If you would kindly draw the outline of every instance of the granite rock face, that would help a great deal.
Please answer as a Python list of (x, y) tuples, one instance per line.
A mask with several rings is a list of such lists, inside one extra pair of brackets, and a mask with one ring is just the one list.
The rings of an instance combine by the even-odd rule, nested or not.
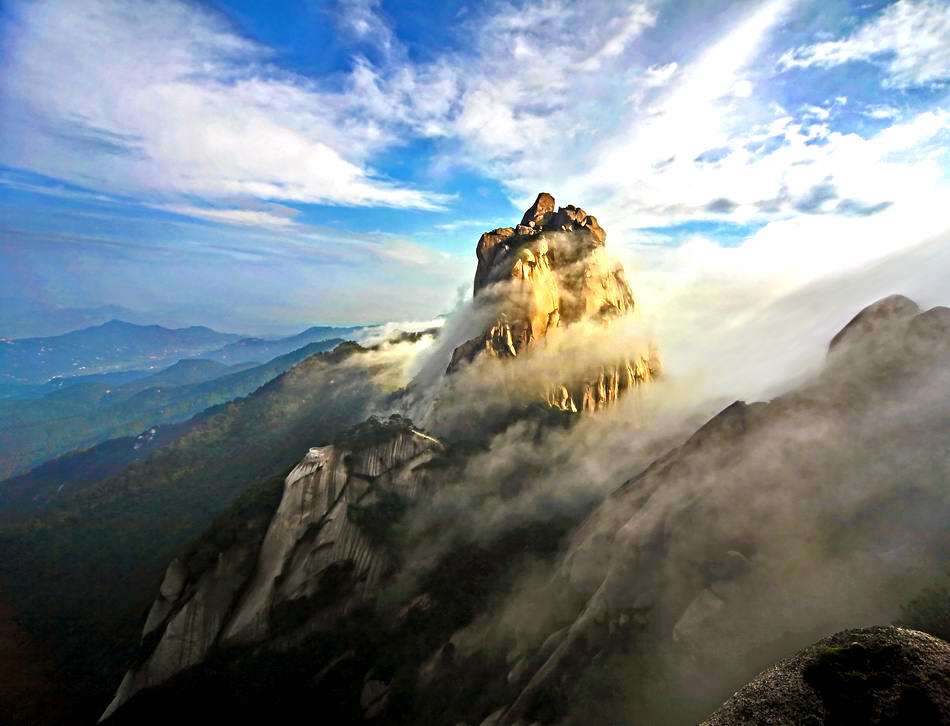
[[(476, 247), (477, 265), (474, 282), (475, 302), (492, 307), (494, 319), (482, 335), (465, 342), (455, 350), (449, 368), (449, 373), (478, 357), (514, 358), (540, 346), (558, 329), (568, 335), (571, 326), (581, 321), (606, 324), (635, 311), (635, 301), (621, 264), (610, 256), (605, 246), (606, 234), (594, 216), (573, 205), (557, 208), (551, 194), (541, 193), (516, 227), (499, 228), (482, 234)], [(597, 410), (617, 400), (621, 395), (661, 374), (661, 365), (656, 349), (651, 346), (641, 351), (632, 351), (616, 360), (603, 361), (574, 380), (544, 382), (542, 396), (551, 407), (572, 412)]]
[(386, 529), (399, 509), (429, 494), (433, 483), (426, 466), (444, 451), (441, 442), (411, 427), (407, 420), (394, 417), (384, 424), (372, 418), (357, 428), (351, 440), (341, 444), (312, 448), (286, 478), (279, 506), (270, 519), (262, 541), (237, 542), (219, 553), (212, 567), (193, 573), (179, 558), (171, 561), (143, 631), (143, 655), (125, 676), (102, 719), (107, 718), (138, 692), (164, 683), (177, 674), (206, 660), (215, 648), (260, 643), (279, 630), (281, 635), (328, 627), (351, 607), (371, 597), (394, 565), (385, 542)]
[(417, 500), (430, 482), (423, 467), (443, 450), (439, 441), (409, 427), (381, 442), (349, 449), (332, 446), (311, 449), (302, 462), (288, 475), (285, 493), (261, 547), (256, 571), (224, 633), (225, 642), (255, 642), (268, 636), (273, 614), (280, 608), (312, 602), (332, 586), (339, 597), (331, 609), (345, 612), (349, 601), (365, 598), (374, 592), (392, 564), (374, 536), (374, 526), (385, 527), (389, 521), (371, 522), (374, 512), (385, 518), (387, 504)]
[[(908, 300), (889, 298), (868, 307), (837, 337), (821, 373), (768, 402), (732, 403), (576, 519), (511, 529), (497, 543), (460, 537), (445, 551), (428, 545), (467, 519), (451, 517), (453, 506), (469, 507), (468, 451), (453, 440), (451, 451), (401, 417), (367, 423), (328, 446), (313, 448), (277, 488), (255, 534), (216, 548), (199, 568), (186, 556), (171, 562), (145, 626), (141, 650), (109, 709), (116, 723), (165, 723), (196, 682), (213, 686), (197, 704), (214, 715), (281, 655), (307, 668), (278, 670), (286, 685), (262, 687), (228, 711), (233, 722), (250, 707), (260, 719), (319, 711), (328, 722), (524, 725), (534, 723), (696, 723), (760, 670), (828, 633), (892, 620), (909, 593), (919, 592), (946, 551), (945, 523), (950, 516), (946, 426), (950, 410), (950, 309), (920, 310)], [(937, 723), (946, 720), (945, 688), (936, 681), (947, 644), (904, 629), (845, 632), (760, 676), (709, 719), (711, 724), (757, 723), (749, 714), (775, 715), (770, 723), (849, 723), (837, 714), (858, 713), (857, 723)], [(531, 577), (527, 601), (495, 599), (507, 591), (506, 570), (529, 547), (555, 556), (542, 578)], [(214, 681), (217, 666), (250, 650), (268, 657), (249, 664), (230, 685)], [(392, 536), (403, 507), (429, 503), (410, 538)], [(552, 214), (553, 202), (541, 197), (526, 221)], [(501, 494), (491, 512), (502, 517), (511, 501)], [(255, 527), (244, 517), (235, 529), (243, 532)], [(561, 525), (551, 544), (542, 541)]]

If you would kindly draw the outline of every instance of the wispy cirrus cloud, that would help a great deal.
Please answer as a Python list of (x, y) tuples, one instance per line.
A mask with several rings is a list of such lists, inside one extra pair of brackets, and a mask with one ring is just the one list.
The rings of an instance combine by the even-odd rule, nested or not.
[(873, 20), (863, 24), (850, 36), (799, 47), (786, 51), (779, 60), (779, 65), (785, 69), (816, 66), (827, 68), (854, 61), (866, 61), (882, 65), (887, 71), (887, 84), (902, 88), (946, 81), (950, 76), (950, 5), (940, 0), (900, 0), (884, 8)]
[(374, 120), (354, 112), (355, 102), (350, 96), (270, 65), (269, 50), (237, 34), (218, 16), (195, 5), (168, 0), (133, 5), (112, 0), (73, 3), (52, 1), (14, 4), (3, 42), (7, 45), (0, 82), (2, 100), (0, 157), (4, 163), (106, 191), (171, 199), (188, 195), (207, 201), (255, 199), (290, 202), (437, 209), (445, 203), (446, 196), (418, 189), (375, 172), (369, 163), (372, 154), (399, 140)]
[[(948, 199), (949, 110), (938, 86), (947, 75), (947, 9), (935, 0), (900, 0), (876, 11), (853, 4), (839, 14), (822, 12), (819, 0), (751, 0), (715, 3), (500, 0), (471, 4), (438, 34), (404, 32), (420, 18), (393, 1), (349, 0), (328, 6), (318, 19), (335, 22), (341, 58), (331, 72), (309, 76), (281, 54), (239, 32), (224, 16), (196, 3), (41, 0), (10, 6), (0, 81), (0, 162), (46, 174), (52, 193), (101, 195), (188, 217), (228, 239), (258, 231), (270, 237), (246, 253), (356, 268), (365, 276), (438, 268), (443, 294), (470, 275), (470, 247), (479, 231), (512, 222), (512, 205), (525, 207), (542, 188), (598, 214), (615, 246), (637, 246), (660, 269), (674, 244), (717, 266), (764, 280), (775, 289), (901, 249), (939, 232)], [(379, 210), (311, 210), (309, 204), (435, 210), (431, 224), (408, 213)], [(442, 259), (440, 248), (466, 251), (466, 263)], [(387, 230), (369, 240), (353, 232), (370, 229)], [(399, 305), (394, 280), (386, 304)]]
[(180, 215), (233, 225), (282, 229), (291, 229), (298, 226), (294, 218), (298, 213), (296, 209), (273, 204), (258, 208), (219, 208), (207, 206), (198, 206), (183, 204), (154, 205), (158, 209)]

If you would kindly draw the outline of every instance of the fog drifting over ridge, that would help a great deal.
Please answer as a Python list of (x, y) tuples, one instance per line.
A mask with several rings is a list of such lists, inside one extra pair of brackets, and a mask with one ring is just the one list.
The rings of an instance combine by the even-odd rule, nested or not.
[[(824, 366), (830, 339), (865, 306), (896, 292), (918, 301), (922, 309), (950, 303), (950, 292), (945, 283), (950, 266), (950, 234), (944, 234), (906, 250), (853, 265), (848, 269), (824, 276), (816, 269), (804, 284), (774, 285), (774, 278), (751, 276), (741, 263), (743, 248), (721, 252), (736, 268), (717, 267), (713, 275), (676, 249), (637, 256), (638, 250), (621, 249), (637, 306), (635, 314), (606, 325), (580, 323), (566, 328), (527, 355), (511, 360), (477, 360), (449, 377), (444, 374), (456, 346), (482, 332), (495, 314), (493, 308), (466, 298), (447, 316), (436, 340), (408, 348), (410, 359), (403, 367), (412, 383), (399, 408), (422, 426), (435, 425), (434, 433), (453, 433), (451, 421), (503, 420), (513, 402), (522, 406), (537, 399), (538, 381), (559, 380), (656, 343), (663, 361), (664, 377), (622, 399), (616, 406), (580, 420), (568, 429), (545, 430), (525, 420), (501, 428), (463, 477), (470, 487), (463, 495), (453, 489), (444, 505), (456, 512), (465, 510), (486, 527), (472, 527), (473, 537), (496, 531), (496, 516), (508, 527), (536, 516), (540, 508), (585, 509), (680, 441), (734, 400), (767, 401), (816, 376)], [(500, 482), (526, 480), (523, 495), (509, 501)], [(443, 421), (430, 418), (434, 399), (442, 405)], [(436, 552), (449, 545), (429, 542), (424, 547)], [(434, 517), (445, 516), (437, 500)]]
[(742, 261), (743, 249), (719, 249), (692, 261), (689, 249), (666, 251), (623, 250), (623, 256), (640, 309), (661, 350), (668, 373), (673, 378), (686, 378), (709, 395), (754, 400), (772, 395), (821, 367), (830, 338), (864, 307), (890, 294), (902, 294), (918, 302), (922, 309), (950, 304), (950, 289), (945, 282), (950, 272), (950, 232), (945, 232), (916, 245), (837, 270), (824, 271), (816, 265), (802, 283), (775, 283), (782, 270), (760, 274), (748, 274)]
[[(905, 346), (903, 327), (884, 335), (885, 349), (859, 347), (845, 358), (827, 359), (829, 340), (865, 306), (893, 293), (905, 294), (926, 310), (949, 302), (950, 236), (944, 235), (905, 251), (811, 280), (780, 295), (762, 296), (760, 285), (740, 279), (698, 279), (679, 288), (667, 288), (669, 269), (629, 277), (644, 317), (613, 328), (578, 329), (580, 344), (570, 350), (573, 366), (613, 358), (639, 334), (659, 343), (666, 375), (607, 409), (560, 429), (524, 419), (510, 424), (468, 456), (456, 480), (411, 517), (403, 534), (413, 546), (393, 590), (411, 593), (432, 566), (461, 546), (486, 547), (513, 532), (595, 514), (567, 537), (553, 563), (519, 559), (510, 564), (517, 576), (513, 589), (451, 640), (464, 657), (508, 651), (509, 682), (520, 683), (521, 694), (499, 723), (512, 723), (531, 714), (531, 705), (559, 674), (569, 674), (609, 621), (612, 634), (622, 612), (634, 650), (600, 662), (594, 672), (612, 678), (620, 698), (599, 715), (666, 724), (699, 718), (765, 664), (836, 630), (887, 622), (943, 568), (945, 423), (950, 412), (947, 372)], [(547, 372), (559, 375), (557, 344), (518, 360), (477, 362), (453, 375), (472, 380), (447, 391), (461, 417), (512, 400), (492, 366), (509, 365), (515, 380)], [(465, 305), (444, 326), (462, 338), (482, 324)], [(735, 409), (693, 434), (735, 399), (773, 402)], [(566, 723), (588, 723), (590, 704), (580, 700)], [(427, 352), (444, 367), (448, 343), (437, 344)], [(558, 648), (541, 647), (557, 634)], [(680, 461), (674, 474), (667, 473), (669, 461)], [(936, 332), (927, 344), (945, 345)]]
[[(950, 272), (950, 232), (945, 232), (916, 245), (825, 272), (817, 266), (788, 280), (780, 268), (752, 275), (743, 261), (744, 248), (723, 248), (698, 241), (707, 253), (694, 258), (689, 247), (669, 248), (620, 247), (608, 236), (607, 249), (622, 260), (636, 301), (635, 314), (609, 327), (583, 325), (572, 328), (574, 337), (539, 352), (540, 360), (517, 361), (515, 375), (537, 375), (566, 351), (573, 357), (568, 368), (583, 367), (585, 354), (594, 364), (655, 343), (663, 360), (667, 386), (673, 386), (694, 401), (766, 400), (820, 370), (831, 338), (864, 307), (890, 294), (902, 294), (917, 302), (925, 310), (938, 305), (950, 305), (950, 287), (945, 283)], [(441, 333), (433, 345), (406, 365), (422, 389), (431, 389), (447, 368), (454, 348), (484, 330), (493, 313), (491, 309), (474, 305), (467, 291), (450, 314), (436, 321), (413, 323), (404, 329), (419, 330), (438, 325)]]

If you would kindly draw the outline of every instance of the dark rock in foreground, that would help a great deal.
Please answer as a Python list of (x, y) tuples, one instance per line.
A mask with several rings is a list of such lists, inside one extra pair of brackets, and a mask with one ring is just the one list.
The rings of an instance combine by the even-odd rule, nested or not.
[(927, 633), (890, 626), (841, 631), (822, 640), (769, 668), (737, 692), (703, 724), (709, 726), (803, 724), (916, 724), (950, 724), (950, 644)]

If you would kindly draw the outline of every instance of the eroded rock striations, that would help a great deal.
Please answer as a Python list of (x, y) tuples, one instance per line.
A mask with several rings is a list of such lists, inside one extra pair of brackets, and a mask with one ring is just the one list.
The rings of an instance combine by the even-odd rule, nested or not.
[[(565, 331), (578, 322), (597, 322), (606, 325), (635, 311), (635, 301), (621, 264), (610, 256), (605, 247), (606, 233), (595, 217), (572, 205), (556, 208), (554, 197), (542, 191), (516, 227), (501, 228), (482, 234), (475, 249), (478, 261), (474, 282), (475, 303), (490, 306), (494, 318), (484, 333), (456, 348), (449, 367), (450, 372), (482, 355), (497, 358), (514, 358), (542, 344), (557, 330)], [(622, 394), (660, 375), (660, 361), (656, 349), (651, 345), (644, 351), (626, 351), (618, 359), (594, 365), (571, 381), (544, 381), (542, 395), (551, 407), (572, 412), (597, 410), (617, 400)]]
[[(371, 595), (394, 564), (385, 538), (400, 510), (429, 493), (430, 479), (427, 464), (442, 454), (442, 443), (412, 427), (408, 420), (395, 416), (384, 423), (372, 418), (349, 433), (341, 444), (312, 448), (286, 478), (279, 505), (270, 518), (263, 539), (248, 536), (219, 552), (210, 566), (174, 560), (169, 566), (143, 630), (141, 659), (126, 675), (102, 719), (107, 718), (139, 691), (164, 683), (179, 673), (206, 660), (214, 647), (260, 643), (276, 628), (286, 634), (290, 622), (297, 633), (322, 627)], [(255, 526), (252, 521), (243, 528), (250, 531)]]

